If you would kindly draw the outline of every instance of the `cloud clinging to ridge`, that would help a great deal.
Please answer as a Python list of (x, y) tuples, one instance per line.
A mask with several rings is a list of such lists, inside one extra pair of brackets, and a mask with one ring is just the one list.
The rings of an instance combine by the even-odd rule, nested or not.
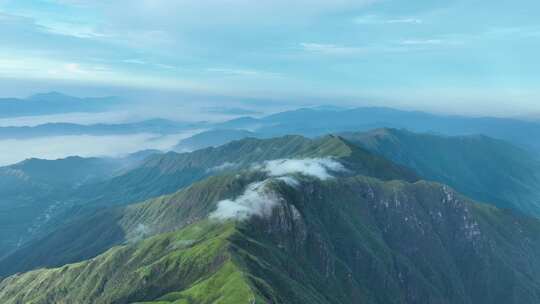
[(309, 158), (305, 159), (283, 159), (268, 161), (256, 167), (274, 177), (284, 176), (297, 173), (317, 178), (322, 180), (326, 180), (332, 178), (331, 172), (342, 172), (346, 170), (342, 164), (331, 158)]
[(286, 184), (291, 187), (299, 187), (299, 181), (290, 175), (298, 173), (324, 180), (332, 178), (331, 172), (346, 171), (345, 167), (337, 161), (330, 158), (313, 158), (309, 159), (284, 159), (269, 161), (265, 162), (254, 167), (255, 170), (260, 170), (266, 173), (271, 177), (261, 182), (256, 182), (248, 185), (243, 193), (238, 198), (222, 200), (217, 203), (217, 209), (210, 214), (210, 218), (221, 220), (233, 219), (244, 220), (254, 216), (269, 216), (273, 208), (279, 204), (283, 199), (280, 195), (268, 187), (269, 183), (275, 180)]
[(279, 200), (278, 195), (266, 187), (268, 180), (261, 182), (253, 183), (247, 186), (243, 194), (235, 199), (228, 199), (218, 202), (216, 210), (210, 214), (210, 218), (219, 220), (236, 219), (243, 220), (253, 216), (267, 216), (271, 214), (272, 208), (278, 204)]

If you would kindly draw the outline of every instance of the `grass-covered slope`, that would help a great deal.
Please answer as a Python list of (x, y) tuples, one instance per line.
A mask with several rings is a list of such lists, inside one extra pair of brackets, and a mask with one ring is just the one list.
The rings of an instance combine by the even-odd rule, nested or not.
[(0, 298), (3, 303), (130, 303), (148, 301), (155, 303), (239, 303), (249, 303), (255, 296), (244, 274), (232, 260), (228, 249), (228, 238), (236, 231), (233, 224), (216, 224), (202, 222), (179, 231), (160, 235), (134, 244), (115, 247), (93, 259), (55, 269), (39, 270), (11, 277), (3, 281), (0, 288)]
[[(205, 216), (219, 197), (238, 194), (244, 186), (240, 182), (229, 184), (225, 177), (215, 177), (194, 185), (182, 191), (123, 208), (113, 208), (82, 216), (52, 233), (27, 245), (0, 261), (0, 276), (28, 270), (43, 266), (56, 266), (89, 258), (101, 253), (112, 246), (134, 238), (172, 230), (199, 220)], [(198, 152), (182, 154), (169, 154), (151, 159), (146, 165), (153, 170), (159, 170), (159, 179), (137, 180), (135, 192), (143, 189), (154, 190), (151, 186), (163, 187), (160, 182), (178, 185), (182, 180), (173, 176), (189, 174), (189, 168), (197, 167), (201, 172), (203, 168), (239, 158), (237, 170), (241, 168), (250, 168), (254, 164), (269, 159), (283, 158), (332, 157), (341, 161), (350, 170), (343, 175), (362, 174), (388, 180), (392, 179), (417, 180), (416, 175), (409, 170), (354, 146), (338, 137), (329, 136), (318, 140), (311, 140), (301, 137), (289, 136), (270, 140), (249, 139), (235, 142), (217, 149), (202, 150)], [(224, 173), (218, 171), (209, 174)]]
[[(88, 159), (76, 157), (53, 161), (31, 160), (10, 167), (0, 168), (0, 260), (15, 250), (28, 250), (23, 247), (30, 241), (35, 241), (55, 229), (61, 228), (67, 223), (85, 221), (99, 208), (138, 202), (165, 194), (170, 194), (197, 181), (216, 174), (247, 168), (258, 162), (283, 158), (324, 157), (338, 157), (359, 172), (384, 179), (402, 179), (413, 180), (417, 177), (409, 170), (389, 162), (338, 138), (329, 136), (314, 141), (300, 136), (286, 136), (284, 137), (264, 140), (251, 138), (238, 141), (216, 148), (210, 148), (190, 153), (182, 153), (154, 154), (145, 161), (141, 160), (150, 152), (142, 152), (123, 159)], [(59, 245), (54, 248), (63, 248), (64, 240), (58, 239)], [(78, 229), (74, 230), (72, 239), (76, 237)], [(4, 273), (0, 267), (0, 275)]]
[(100, 181), (111, 177), (115, 171), (121, 168), (127, 161), (115, 159), (70, 157), (63, 159), (53, 160), (31, 159), (10, 166), (0, 167), (0, 259), (33, 237), (41, 234), (46, 226), (53, 221), (55, 216), (72, 201), (72, 194), (80, 185), (94, 181)]
[(153, 199), (142, 203), (120, 208), (111, 208), (100, 211), (63, 227), (43, 238), (29, 244), (0, 261), (0, 277), (17, 272), (26, 271), (40, 267), (51, 267), (76, 262), (93, 257), (105, 251), (115, 245), (139, 240), (159, 233), (173, 231), (205, 218), (214, 207), (215, 202), (222, 197), (234, 195), (241, 191), (242, 184), (228, 182), (231, 176), (211, 177), (174, 194)]
[(499, 207), (516, 209), (528, 214), (540, 216), (540, 160), (530, 153), (505, 142), (483, 136), (473, 136), (451, 137), (412, 133), (404, 130), (388, 129), (382, 129), (364, 133), (348, 133), (342, 134), (346, 139), (388, 159), (413, 169), (425, 179), (432, 180), (447, 184), (455, 188), (459, 191), (477, 200), (491, 203)]
[[(540, 221), (471, 202), (444, 185), (426, 182), (383, 181), (365, 176), (346, 176), (325, 180), (294, 175), (295, 182), (272, 177), (265, 183), (262, 203), (271, 204), (270, 213), (257, 215), (243, 221), (206, 220), (223, 199), (238, 199), (250, 184), (267, 179), (266, 175), (259, 172), (213, 178), (196, 185), (199, 195), (191, 198), (203, 202), (200, 208), (195, 200), (187, 200), (177, 205), (155, 201), (147, 203), (133, 215), (129, 216), (131, 223), (153, 223), (160, 226), (157, 235), (116, 247), (90, 260), (53, 269), (38, 270), (9, 277), (0, 282), (0, 302), (5, 303), (127, 303), (141, 302), (162, 303), (340, 303), (535, 303), (540, 301), (540, 261), (536, 258), (540, 252)], [(192, 217), (193, 223), (183, 225), (174, 221), (193, 208), (199, 208), (201, 218)], [(176, 225), (184, 227), (171, 233), (160, 230)], [(211, 194), (205, 202), (204, 193)]]
[(327, 157), (349, 158), (352, 163), (362, 162), (355, 168), (368, 175), (384, 179), (401, 178), (409, 180), (415, 179), (416, 175), (411, 171), (395, 164), (391, 170), (378, 170), (377, 166), (385, 165), (388, 161), (381, 157), (376, 156), (337, 137), (327, 136), (314, 140), (299, 136), (284, 136), (279, 138), (264, 139), (246, 138), (218, 147), (212, 147), (188, 153), (177, 153), (171, 152), (166, 154), (153, 156), (140, 166), (122, 175), (101, 184), (88, 186), (80, 191), (85, 204), (122, 204), (135, 202), (165, 194), (173, 193), (179, 189), (199, 180), (218, 173), (246, 168), (257, 162), (286, 158)]

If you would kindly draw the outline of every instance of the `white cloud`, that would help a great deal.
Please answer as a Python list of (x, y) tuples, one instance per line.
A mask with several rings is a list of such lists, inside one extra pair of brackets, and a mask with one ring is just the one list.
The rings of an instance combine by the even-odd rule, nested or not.
[(309, 43), (303, 42), (305, 43), (300, 43), (300, 46), (304, 51), (329, 55), (349, 55), (356, 54), (368, 51), (366, 48), (346, 46), (333, 44), (313, 43)]
[(135, 227), (135, 228), (127, 233), (126, 238), (130, 243), (134, 243), (138, 242), (151, 235), (151, 230), (147, 225), (140, 223)]
[(442, 38), (438, 38), (418, 39), (407, 39), (399, 41), (396, 43), (406, 50), (410, 51), (430, 49), (434, 49), (440, 47), (454, 47), (463, 45), (464, 43), (463, 41), (455, 39), (451, 37), (446, 37)]
[(278, 177), (297, 173), (325, 180), (333, 177), (330, 172), (341, 172), (346, 171), (345, 167), (342, 164), (335, 160), (330, 158), (311, 158), (309, 159), (284, 159), (268, 161), (261, 165), (254, 166), (257, 169), (263, 171), (274, 177)]
[(132, 64), (137, 64), (142, 65), (149, 64), (144, 60), (139, 59), (133, 58), (135, 59), (128, 59), (122, 60), (122, 62)]
[(359, 24), (377, 25), (392, 24), (422, 24), (424, 20), (417, 18), (408, 17), (392, 18), (385, 18), (375, 15), (367, 15), (361, 16), (354, 18), (354, 23)]
[(125, 59), (121, 61), (123, 63), (135, 65), (144, 66), (151, 66), (163, 69), (172, 70), (172, 69), (176, 69), (177, 67), (172, 65), (160, 63), (155, 63), (147, 61), (148, 60), (133, 58), (129, 58), (131, 59)]
[(219, 68), (209, 68), (205, 70), (209, 71), (207, 72), (217, 73), (225, 75), (236, 76), (258, 77), (274, 77), (279, 76), (279, 74), (270, 72), (256, 70), (248, 69), (241, 69)]
[(294, 177), (288, 176), (281, 176), (283, 177), (278, 177), (277, 180), (279, 180), (292, 187), (296, 187), (300, 184), (298, 180), (297, 181)]
[[(0, 118), (0, 127), (21, 126), (35, 126), (48, 123), (73, 123), (87, 125), (101, 123), (120, 123), (133, 122), (145, 117), (136, 116), (132, 111), (111, 111), (109, 112), (92, 113), (78, 112), (46, 115), (24, 116), (4, 118)], [(150, 115), (145, 118), (152, 118)]]
[(218, 202), (216, 210), (210, 214), (210, 218), (221, 220), (233, 219), (243, 220), (253, 216), (267, 216), (271, 214), (272, 208), (278, 204), (281, 198), (274, 192), (267, 187), (269, 180), (264, 180), (266, 181), (253, 183), (247, 186), (243, 194), (232, 200), (229, 199)]
[(318, 178), (324, 180), (331, 178), (330, 171), (335, 172), (347, 170), (338, 162), (329, 158), (314, 158), (312, 159), (284, 159), (264, 162), (264, 164), (254, 166), (254, 169), (264, 171), (269, 175), (276, 178), (270, 178), (260, 182), (256, 182), (248, 185), (243, 193), (238, 197), (234, 199), (227, 199), (218, 202), (216, 210), (210, 214), (210, 218), (221, 220), (233, 219), (244, 220), (254, 216), (259, 216), (263, 217), (271, 215), (272, 209), (282, 201), (282, 197), (268, 186), (272, 181), (280, 181), (292, 187), (298, 187), (300, 183), (293, 177), (286, 175), (298, 173)]
[(414, 18), (402, 18), (400, 19), (390, 19), (386, 21), (386, 23), (391, 24), (404, 24), (402, 23), (409, 24), (420, 24), (424, 22), (420, 19)]
[(412, 39), (410, 40), (405, 40), (401, 41), (401, 44), (404, 45), (410, 45), (414, 46), (417, 45), (440, 45), (445, 43), (445, 41), (444, 40), (436, 39)]
[(89, 64), (85, 64), (78, 62), (73, 62), (41, 57), (27, 57), (20, 55), (7, 52), (0, 50), (0, 76), (9, 77), (16, 77), (27, 79), (47, 79), (70, 80), (77, 79), (98, 82), (103, 82), (112, 79), (116, 76), (116, 72), (104, 65)]
[(236, 164), (238, 163), (226, 162), (222, 164), (208, 169), (207, 172), (216, 172), (223, 171), (236, 168), (240, 165)]
[[(138, 28), (143, 27), (156, 28), (169, 27), (175, 25), (213, 25), (220, 24), (225, 25), (251, 22), (255, 25), (260, 24), (272, 24), (276, 21), (294, 23), (323, 14), (334, 12), (348, 11), (362, 8), (369, 4), (376, 2), (376, 0), (267, 0), (254, 1), (248, 0), (208, 0), (204, 1), (192, 0), (178, 0), (174, 1), (166, 0), (118, 0), (114, 1), (96, 0), (79, 0), (74, 3), (80, 6), (93, 7), (109, 13), (108, 19), (109, 23), (128, 25), (133, 25)], [(125, 14), (126, 7), (130, 7), (130, 14)], [(66, 4), (74, 1), (56, 1)]]
[(55, 22), (44, 22), (39, 24), (43, 29), (43, 30), (52, 34), (62, 35), (67, 36), (84, 39), (88, 38), (95, 39), (101, 38), (105, 38), (108, 36), (102, 33), (101, 33), (91, 26), (71, 23)]

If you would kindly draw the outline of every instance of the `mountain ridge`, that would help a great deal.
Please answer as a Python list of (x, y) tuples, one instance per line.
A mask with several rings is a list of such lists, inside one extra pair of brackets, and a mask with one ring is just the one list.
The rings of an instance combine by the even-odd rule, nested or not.
[(365, 132), (355, 132), (341, 133), (342, 136), (354, 143), (362, 146), (372, 152), (412, 169), (425, 179), (441, 182), (452, 186), (471, 197), (477, 200), (489, 202), (503, 208), (510, 208), (536, 216), (540, 215), (540, 159), (530, 152), (509, 144), (501, 140), (491, 138), (483, 135), (453, 136), (439, 136), (428, 134), (414, 133), (406, 130), (390, 129), (386, 128)]
[[(422, 181), (411, 183), (399, 181), (384, 181), (362, 176), (339, 177), (326, 180), (295, 175), (296, 185), (275, 178), (265, 186), (262, 193), (275, 193), (278, 200), (270, 214), (239, 221), (214, 222), (220, 234), (231, 231), (223, 240), (230, 257), (217, 264), (224, 268), (230, 260), (244, 275), (243, 284), (248, 291), (240, 299), (241, 303), (335, 303), (354, 303), (360, 301), (367, 303), (517, 303), (537, 301), (539, 283), (518, 285), (527, 281), (528, 276), (539, 278), (540, 264), (531, 260), (525, 264), (518, 261), (540, 250), (540, 221), (524, 217), (519, 217), (492, 207), (473, 203), (443, 185)], [(39, 270), (6, 278), (0, 282), (0, 298), (7, 302), (35, 299), (35, 303), (46, 303), (47, 299), (63, 300), (69, 298), (85, 303), (126, 303), (130, 302), (167, 303), (179, 302), (210, 303), (222, 298), (222, 303), (239, 303), (227, 296), (223, 281), (209, 290), (195, 282), (216, 281), (216, 269), (208, 270), (206, 262), (195, 262), (206, 269), (193, 272), (197, 279), (182, 285), (189, 276), (175, 279), (186, 270), (183, 263), (186, 251), (206, 252), (210, 260), (219, 259), (221, 250), (199, 250), (201, 242), (185, 242), (185, 229), (203, 232), (207, 239), (215, 235), (204, 228), (204, 218), (173, 232), (166, 232), (135, 243), (112, 249), (92, 260), (55, 269)], [(242, 180), (234, 192), (241, 191), (249, 184), (268, 177), (256, 174), (224, 177), (224, 184), (237, 183), (236, 178)], [(137, 271), (127, 271), (125, 276), (110, 280), (108, 276), (116, 263)], [(230, 192), (207, 201), (213, 207), (225, 198), (239, 196)], [(90, 281), (104, 287), (96, 292), (89, 286)], [(201, 187), (217, 188), (211, 182), (202, 182)], [(136, 258), (144, 252), (157, 252), (144, 258)], [(153, 291), (149, 286), (167, 286)], [(129, 288), (131, 282), (141, 288)], [(48, 283), (40, 286), (35, 284), (42, 281)], [(514, 252), (513, 248), (520, 248), (521, 253)], [(197, 288), (196, 298), (191, 292)], [(169, 257), (161, 260), (162, 253)], [(89, 265), (102, 265), (97, 269)], [(171, 270), (175, 275), (167, 278)], [(505, 278), (516, 280), (513, 284)], [(213, 212), (210, 206), (206, 214)], [(73, 290), (66, 294), (61, 290)]]
[(56, 92), (47, 93), (36, 94), (24, 99), (16, 98), (0, 98), (0, 117), (7, 118), (7, 117), (28, 116), (42, 115), (75, 112), (90, 112), (103, 111), (119, 105), (123, 102), (117, 97), (95, 97), (83, 98), (75, 97)]
[[(253, 165), (284, 158), (300, 159), (307, 158), (337, 158), (350, 171), (342, 171), (339, 175), (348, 175), (354, 172), (374, 176), (385, 180), (400, 179), (412, 181), (419, 180), (415, 173), (409, 170), (347, 143), (340, 138), (331, 136), (317, 140), (312, 140), (298, 136), (289, 136), (270, 140), (249, 139), (235, 142), (220, 148), (210, 148), (193, 153), (172, 153), (150, 157), (141, 167), (150, 167), (153, 171), (144, 171), (144, 175), (136, 171), (136, 178), (127, 174), (127, 179), (135, 188), (127, 191), (132, 193), (133, 200), (137, 201), (150, 200), (145, 203), (125, 207), (126, 212), (147, 206), (151, 202), (155, 202), (155, 206), (174, 207), (174, 201), (179, 199), (177, 193), (183, 193), (181, 189), (189, 184), (206, 178), (212, 175), (233, 174), (238, 171), (254, 169)], [(111, 208), (94, 216), (90, 216), (93, 212), (90, 206), (100, 207), (103, 197), (99, 197), (97, 202), (88, 201), (79, 209), (70, 209), (72, 219), (66, 225), (60, 225), (55, 232), (41, 239), (36, 240), (13, 254), (0, 261), (0, 269), (10, 272), (19, 271), (13, 269), (34, 267), (40, 264), (44, 258), (54, 265), (58, 265), (56, 258), (64, 256), (71, 262), (90, 257), (108, 246), (125, 240), (121, 229), (115, 224), (108, 230), (100, 230), (103, 226), (97, 223), (114, 223), (126, 213), (116, 213), (120, 209)], [(91, 186), (88, 191), (94, 193), (111, 193), (105, 201), (109, 207), (115, 205), (111, 199), (118, 197), (125, 199), (124, 194), (120, 195), (110, 190), (97, 190)], [(105, 245), (84, 246), (88, 239), (101, 234), (111, 236), (103, 239)], [(223, 164), (224, 161), (236, 161), (238, 165), (214, 172), (205, 172), (217, 165)], [(154, 186), (170, 180), (172, 176), (179, 176), (178, 171), (186, 175), (183, 179), (175, 178), (176, 185), (161, 185), (161, 191), (157, 192)], [(270, 150), (245, 158), (244, 150), (254, 151), (256, 147)], [(116, 183), (118, 189), (125, 193), (129, 186), (123, 183)], [(199, 182), (186, 188), (188, 197), (194, 187), (199, 187)], [(192, 169), (199, 163), (207, 165), (196, 172)], [(159, 173), (162, 177), (152, 180), (146, 179), (147, 175), (154, 176)], [(210, 197), (208, 193), (196, 199), (205, 201)], [(145, 189), (140, 186), (141, 178), (145, 178)], [(209, 180), (220, 186), (219, 178)], [(155, 219), (160, 223), (167, 223), (171, 220)], [(174, 193), (154, 199), (153, 196)], [(199, 207), (190, 207), (190, 210), (200, 210)], [(48, 252), (51, 256), (43, 256), (42, 252)], [(162, 213), (175, 214), (174, 210)], [(271, 149), (277, 144), (280, 149)], [(137, 227), (130, 226), (129, 231)], [(83, 237), (87, 232), (90, 237)], [(232, 159), (223, 157), (229, 155)], [(214, 160), (216, 155), (221, 157)], [(191, 175), (192, 171), (198, 173)], [(186, 172), (186, 167), (191, 170)], [(120, 176), (123, 181), (125, 177)], [(74, 245), (69, 245), (72, 241)]]

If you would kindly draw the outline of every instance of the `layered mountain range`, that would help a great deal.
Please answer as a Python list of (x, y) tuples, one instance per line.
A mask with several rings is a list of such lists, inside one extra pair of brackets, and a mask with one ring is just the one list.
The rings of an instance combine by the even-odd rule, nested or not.
[(0, 118), (10, 117), (43, 115), (64, 113), (83, 112), (98, 112), (106, 110), (122, 104), (119, 98), (115, 97), (104, 97), (82, 98), (67, 95), (57, 92), (44, 93), (36, 94), (24, 99), (18, 98), (0, 98)]
[[(527, 151), (488, 137), (444, 137), (388, 129), (364, 133), (351, 133), (310, 139), (300, 136), (288, 136), (269, 139), (248, 138), (188, 153), (155, 154), (112, 173), (83, 174), (66, 178), (70, 180), (84, 179), (69, 194), (72, 204), (57, 214), (59, 221), (49, 227), (46, 233), (29, 240), (0, 261), (0, 298), (3, 303), (534, 303), (540, 300), (540, 226), (537, 216), (537, 159)], [(30, 180), (42, 178), (37, 174), (27, 174)], [(489, 168), (490, 161), (498, 165)]]

